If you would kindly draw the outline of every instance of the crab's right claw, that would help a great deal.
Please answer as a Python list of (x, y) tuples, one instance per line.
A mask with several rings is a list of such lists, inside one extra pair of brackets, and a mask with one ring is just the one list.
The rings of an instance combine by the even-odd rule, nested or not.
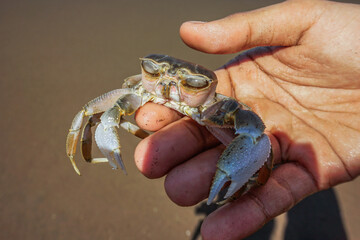
[(267, 135), (263, 134), (255, 144), (250, 136), (242, 135), (237, 136), (225, 150), (218, 161), (217, 168), (208, 199), (206, 204), (210, 204), (223, 187), (226, 182), (230, 181), (231, 184), (224, 198), (230, 197), (238, 191), (264, 164), (270, 155), (271, 146), (269, 138)]

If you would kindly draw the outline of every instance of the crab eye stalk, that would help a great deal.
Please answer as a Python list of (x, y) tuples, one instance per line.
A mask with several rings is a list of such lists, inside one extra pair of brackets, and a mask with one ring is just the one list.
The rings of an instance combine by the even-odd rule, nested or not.
[(185, 80), (186, 85), (187, 85), (194, 88), (203, 88), (209, 85), (207, 79), (201, 76), (194, 75), (192, 76), (187, 76)]
[(141, 63), (143, 70), (149, 74), (154, 75), (152, 76), (156, 76), (159, 75), (160, 71), (160, 66), (153, 62), (154, 61), (144, 59)]

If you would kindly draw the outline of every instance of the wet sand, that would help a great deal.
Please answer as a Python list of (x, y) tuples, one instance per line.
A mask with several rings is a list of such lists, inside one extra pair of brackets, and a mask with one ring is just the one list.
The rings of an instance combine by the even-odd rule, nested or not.
[[(120, 130), (123, 154), (127, 168), (128, 176), (119, 171), (112, 171), (108, 164), (96, 165), (87, 164), (77, 155), (78, 164), (83, 176), (76, 175), (65, 153), (65, 139), (73, 117), (87, 101), (107, 91), (120, 87), (124, 78), (139, 73), (138, 58), (151, 53), (162, 53), (193, 61), (214, 69), (231, 59), (233, 55), (218, 56), (199, 53), (185, 46), (179, 38), (178, 31), (180, 24), (187, 20), (212, 20), (240, 11), (245, 11), (272, 4), (277, 1), (172, 1), (103, 1), (19, 1), (0, 1), (0, 105), (1, 109), (0, 210), (0, 239), (198, 239), (198, 228), (201, 221), (210, 210), (202, 205), (185, 208), (177, 206), (168, 199), (163, 188), (163, 179), (149, 180), (140, 174), (133, 161), (133, 153), (138, 139)], [(282, 239), (285, 230), (291, 236), (300, 236), (306, 233), (309, 239), (323, 233), (360, 240), (359, 219), (360, 181), (358, 179), (310, 198), (286, 216), (282, 216), (249, 239), (265, 239), (269, 235), (274, 239)]]

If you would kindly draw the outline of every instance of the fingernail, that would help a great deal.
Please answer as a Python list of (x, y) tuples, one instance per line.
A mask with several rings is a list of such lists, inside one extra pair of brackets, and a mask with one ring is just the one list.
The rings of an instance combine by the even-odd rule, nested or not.
[(196, 24), (202, 24), (207, 22), (201, 21), (189, 21), (189, 23)]

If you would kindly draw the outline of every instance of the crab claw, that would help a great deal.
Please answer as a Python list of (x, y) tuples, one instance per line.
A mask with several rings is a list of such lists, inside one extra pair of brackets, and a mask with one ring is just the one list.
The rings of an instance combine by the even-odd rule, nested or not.
[(241, 134), (236, 137), (225, 150), (221, 156), (217, 164), (217, 170), (214, 177), (207, 203), (209, 206), (226, 182), (230, 181), (231, 183), (224, 198), (230, 197), (240, 189), (264, 164), (270, 155), (271, 149), (270, 141), (268, 136), (264, 134), (254, 140), (252, 136), (247, 134), (243, 135)]
[(95, 132), (95, 139), (98, 146), (103, 155), (106, 156), (106, 157), (113, 169), (117, 169), (118, 168), (117, 163), (121, 168), (127, 175), (126, 171), (125, 166), (122, 160), (120, 149), (120, 143), (119, 138), (117, 134), (116, 128), (114, 126), (106, 128), (104, 127), (103, 123), (100, 123), (97, 128)]

